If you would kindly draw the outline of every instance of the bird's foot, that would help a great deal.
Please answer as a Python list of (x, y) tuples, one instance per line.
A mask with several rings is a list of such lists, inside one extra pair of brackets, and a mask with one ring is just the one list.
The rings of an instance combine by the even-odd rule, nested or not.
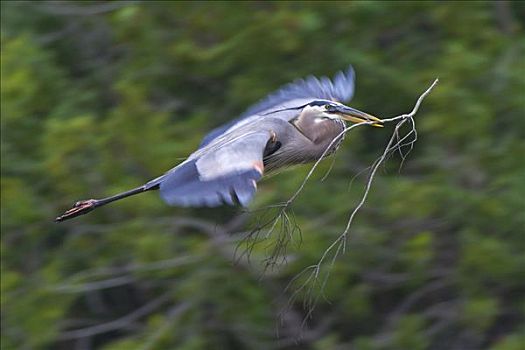
[(96, 208), (97, 200), (93, 199), (85, 200), (76, 202), (72, 208), (66, 211), (63, 215), (59, 216), (55, 219), (55, 222), (61, 222), (74, 217), (86, 214)]

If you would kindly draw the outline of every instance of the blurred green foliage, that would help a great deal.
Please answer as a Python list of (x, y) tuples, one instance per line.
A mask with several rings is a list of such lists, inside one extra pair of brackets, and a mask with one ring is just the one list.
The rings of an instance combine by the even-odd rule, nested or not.
[[(525, 63), (525, 2), (81, 2), (4, 2), (1, 9), (1, 293), (2, 349), (350, 349), (471, 349), (518, 350), (525, 344)], [(319, 181), (331, 163), (327, 160), (292, 208), (301, 233), (287, 251), (289, 263), (262, 274), (263, 261), (276, 237), (255, 246), (250, 263), (242, 259), (234, 265), (236, 243), (250, 224), (242, 224), (237, 208), (185, 209), (167, 207), (153, 192), (109, 206), (60, 226), (51, 220), (75, 200), (109, 195), (141, 184), (172, 167), (194, 150), (207, 130), (229, 120), (280, 85), (309, 74), (330, 75), (352, 63), (357, 73), (356, 95), (351, 105), (384, 118), (409, 111), (418, 96), (437, 75), (441, 82), (425, 101), (417, 117), (419, 141), (399, 172), (400, 156), (394, 155), (376, 177), (370, 198), (353, 225), (346, 253), (337, 260), (311, 319), (304, 325), (306, 295), (300, 292), (289, 310), (285, 306), (293, 291), (284, 288), (302, 269), (316, 262), (344, 227), (347, 217), (362, 193), (365, 174), (349, 185), (354, 174), (366, 168), (381, 152), (392, 129), (357, 129), (347, 137), (328, 180)], [(309, 168), (304, 166), (263, 181), (252, 210), (285, 200), (296, 190)]]

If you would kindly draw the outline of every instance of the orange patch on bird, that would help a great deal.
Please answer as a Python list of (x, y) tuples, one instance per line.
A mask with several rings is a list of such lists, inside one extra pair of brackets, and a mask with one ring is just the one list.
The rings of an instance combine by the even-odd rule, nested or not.
[(262, 161), (257, 161), (253, 163), (253, 167), (261, 174), (263, 174), (264, 169), (264, 165)]

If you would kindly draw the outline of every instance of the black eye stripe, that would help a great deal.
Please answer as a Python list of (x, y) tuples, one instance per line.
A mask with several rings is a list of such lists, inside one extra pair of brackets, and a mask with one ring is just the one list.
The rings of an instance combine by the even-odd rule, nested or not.
[(314, 101), (313, 101), (307, 104), (307, 105), (312, 106), (321, 106), (330, 105), (328, 101), (320, 100), (316, 100)]
[(316, 100), (308, 104), (308, 106), (317, 106), (324, 107), (327, 112), (337, 112), (337, 106), (327, 101)]
[(335, 105), (330, 104), (330, 102), (322, 100), (316, 100), (306, 104), (296, 107), (285, 108), (272, 111), (262, 114), (260, 115), (267, 115), (276, 113), (289, 110), (298, 110), (302, 109), (307, 106), (326, 106), (327, 111), (334, 112), (338, 109)]

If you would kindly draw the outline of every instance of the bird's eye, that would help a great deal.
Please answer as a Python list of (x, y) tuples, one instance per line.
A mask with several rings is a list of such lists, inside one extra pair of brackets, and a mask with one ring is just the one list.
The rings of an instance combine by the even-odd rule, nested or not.
[(336, 112), (336, 107), (332, 105), (325, 105), (325, 110), (329, 112)]

